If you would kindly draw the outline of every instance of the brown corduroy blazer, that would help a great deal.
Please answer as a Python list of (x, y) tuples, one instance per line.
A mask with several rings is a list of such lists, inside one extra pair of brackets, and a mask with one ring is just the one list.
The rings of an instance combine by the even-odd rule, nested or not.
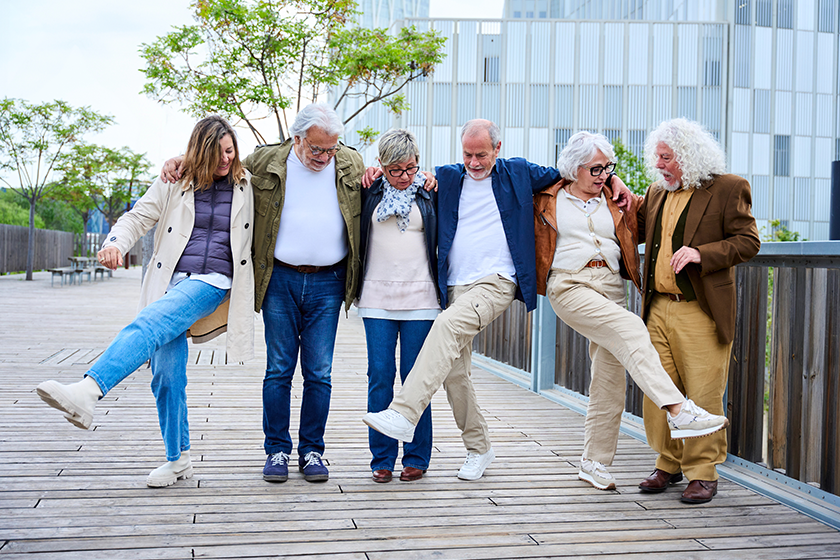
[[(718, 340), (722, 343), (730, 343), (734, 337), (736, 315), (734, 273), (733, 266), (749, 260), (759, 252), (760, 244), (756, 223), (751, 211), (751, 192), (749, 182), (736, 175), (727, 174), (712, 177), (693, 193), (686, 218), (683, 245), (700, 250), (701, 264), (691, 263), (685, 267), (701, 309), (716, 322)], [(653, 251), (659, 250), (653, 239), (656, 221), (668, 192), (655, 183), (649, 188), (638, 214), (639, 238), (645, 240), (644, 278), (646, 282), (642, 318), (646, 319), (654, 289), (648, 280)]]

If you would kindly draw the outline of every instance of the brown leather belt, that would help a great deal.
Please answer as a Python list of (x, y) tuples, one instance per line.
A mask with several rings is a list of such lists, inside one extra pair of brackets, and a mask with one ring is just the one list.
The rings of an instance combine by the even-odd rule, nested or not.
[(683, 302), (688, 301), (686, 297), (682, 294), (663, 293), (657, 292), (658, 293), (663, 296), (667, 297), (672, 301), (679, 302)]
[(294, 265), (286, 263), (275, 258), (274, 261), (275, 265), (279, 265), (284, 267), (293, 269), (300, 273), (309, 274), (332, 269), (333, 268), (344, 263), (344, 260), (341, 261), (332, 265), (321, 266), (309, 265)]
[(595, 268), (606, 267), (607, 263), (603, 260), (591, 260), (586, 265), (585, 263), (584, 268)]

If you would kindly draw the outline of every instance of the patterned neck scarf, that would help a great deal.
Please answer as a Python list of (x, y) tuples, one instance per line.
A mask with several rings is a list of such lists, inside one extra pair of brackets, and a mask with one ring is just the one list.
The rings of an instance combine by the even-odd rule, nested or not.
[(417, 190), (422, 187), (425, 182), (425, 176), (418, 172), (415, 176), (414, 181), (405, 190), (399, 190), (394, 187), (383, 177), (383, 197), (377, 209), (376, 218), (378, 222), (383, 222), (395, 215), (397, 225), (400, 231), (404, 234), (409, 224), (409, 216), (411, 209)]

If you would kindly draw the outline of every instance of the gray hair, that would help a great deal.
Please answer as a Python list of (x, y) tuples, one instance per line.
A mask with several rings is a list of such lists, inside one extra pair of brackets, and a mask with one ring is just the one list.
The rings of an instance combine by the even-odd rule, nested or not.
[(383, 167), (403, 162), (413, 156), (419, 161), (419, 148), (415, 136), (409, 131), (405, 129), (391, 129), (383, 134), (380, 139), (378, 145), (378, 150), (380, 163)]
[(481, 131), (486, 131), (489, 136), (494, 150), (501, 140), (501, 135), (499, 127), (491, 121), (482, 119), (474, 119), (466, 122), (462, 127), (460, 137), (462, 141), (465, 136), (475, 134)]
[(557, 168), (563, 178), (569, 180), (576, 181), (579, 167), (586, 164), (600, 151), (612, 163), (616, 162), (616, 158), (613, 147), (607, 138), (601, 134), (597, 134), (586, 131), (580, 131), (572, 136), (560, 154), (557, 163)]
[(645, 163), (653, 173), (657, 173), (656, 167), (657, 159), (656, 150), (659, 143), (664, 143), (672, 150), (682, 173), (682, 189), (701, 187), (702, 182), (709, 180), (714, 175), (724, 174), (726, 165), (725, 153), (716, 139), (699, 123), (681, 117), (663, 122), (653, 131), (648, 136), (645, 143)]
[(292, 125), (289, 129), (290, 135), (294, 137), (306, 138), (308, 130), (314, 126), (318, 127), (325, 131), (329, 136), (338, 136), (342, 134), (344, 130), (344, 126), (336, 112), (329, 105), (321, 103), (312, 103), (303, 108), (297, 115)]

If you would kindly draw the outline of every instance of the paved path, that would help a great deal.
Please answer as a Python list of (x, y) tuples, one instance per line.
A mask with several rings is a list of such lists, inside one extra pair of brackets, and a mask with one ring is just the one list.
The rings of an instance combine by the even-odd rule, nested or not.
[[(376, 484), (370, 480), (367, 430), (360, 419), (365, 409), (366, 361), (362, 322), (352, 314), (341, 321), (333, 377), (333, 399), (326, 440), (332, 478), (326, 483), (310, 484), (294, 471), (287, 483), (271, 484), (262, 481), (261, 382), (265, 357), (261, 321), (257, 319), (257, 359), (243, 365), (224, 365), (223, 343), (215, 341), (192, 349), (188, 391), (195, 477), (164, 489), (147, 489), (144, 476), (164, 460), (147, 368), (136, 372), (100, 401), (91, 431), (78, 430), (39, 400), (33, 388), (49, 377), (67, 382), (78, 379), (119, 329), (133, 317), (139, 292), (139, 269), (133, 269), (97, 283), (50, 288), (48, 273), (36, 273), (33, 283), (16, 276), (0, 276), (0, 560), (19, 558), (115, 559), (292, 557), (296, 558), (363, 559), (598, 557), (646, 559), (840, 558), (840, 533), (730, 482), (721, 481), (719, 498), (703, 506), (685, 506), (677, 500), (684, 485), (660, 495), (641, 495), (635, 485), (651, 471), (654, 455), (641, 443), (622, 435), (612, 472), (618, 477), (618, 491), (600, 492), (577, 480), (576, 465), (582, 451), (583, 425), (581, 416), (480, 370), (474, 372), (478, 396), (485, 411), (498, 458), (479, 482), (460, 482), (455, 476), (465, 454), (442, 390), (434, 399), (435, 446), (430, 470), (422, 481)], [(300, 383), (296, 377), (293, 399), (293, 425), (297, 425)]]

